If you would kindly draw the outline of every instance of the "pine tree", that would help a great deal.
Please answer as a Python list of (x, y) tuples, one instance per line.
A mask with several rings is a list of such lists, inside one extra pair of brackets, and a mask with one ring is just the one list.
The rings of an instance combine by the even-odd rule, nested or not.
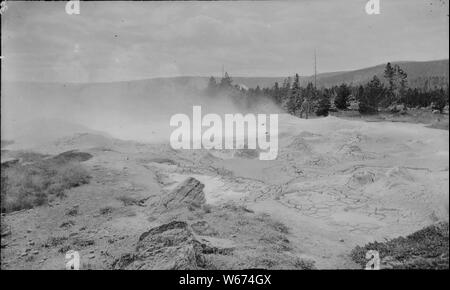
[(324, 89), (323, 92), (319, 93), (318, 96), (318, 103), (317, 108), (315, 112), (317, 116), (328, 116), (331, 105), (330, 98), (331, 100), (331, 91), (328, 89)]
[(299, 76), (300, 75), (296, 74), (292, 86), (292, 91), (291, 96), (293, 103), (294, 108), (293, 109), (295, 113), (300, 107), (302, 102), (301, 89), (300, 85)]
[(216, 80), (212, 75), (209, 79), (208, 84), (206, 91), (206, 92), (208, 96), (212, 96), (216, 95), (217, 91), (217, 84)]
[(395, 98), (395, 94), (396, 86), (395, 81), (396, 69), (392, 66), (390, 62), (388, 62), (385, 67), (384, 73), (384, 77), (386, 80), (388, 84), (387, 90), (386, 91), (386, 95), (384, 100), (382, 100), (382, 104), (385, 108), (386, 107), (390, 105), (394, 102)]
[(297, 113), (296, 112), (300, 107), (301, 103), (300, 92), (300, 87), (299, 76), (300, 75), (296, 74), (292, 86), (289, 91), (289, 97), (286, 104), (286, 108), (289, 113), (293, 114)]
[(281, 90), (279, 86), (278, 82), (275, 82), (275, 83), (271, 91), (271, 95), (276, 104), (280, 104), (282, 100), (281, 99)]
[(283, 88), (282, 86), (284, 96), (286, 97), (291, 88), (291, 77), (289, 77), (286, 79), (285, 80), (283, 84)]
[(289, 77), (284, 80), (283, 85), (281, 89), (281, 98), (280, 103), (283, 108), (287, 111), (288, 111), (287, 107), (290, 99), (291, 85), (291, 78)]
[(364, 87), (363, 91), (358, 93), (359, 109), (360, 114), (372, 114), (378, 112), (378, 107), (380, 100), (382, 97), (384, 92), (384, 88), (381, 82), (377, 76), (374, 76), (372, 80)]
[(220, 84), (220, 88), (223, 89), (228, 89), (232, 88), (232, 79), (228, 74), (226, 71), (225, 74), (223, 78), (221, 79)]
[(347, 109), (348, 105), (349, 97), (351, 93), (350, 88), (344, 83), (342, 83), (337, 89), (336, 93), (337, 93), (335, 100), (335, 105), (337, 109), (343, 110)]
[(400, 66), (396, 65), (395, 68), (395, 73), (396, 85), (397, 89), (395, 102), (398, 103), (406, 103), (405, 96), (406, 98), (407, 84), (407, 76), (406, 72), (402, 70)]
[(303, 95), (311, 101), (315, 96), (315, 91), (314, 84), (311, 82), (310, 81), (307, 85)]
[(390, 62), (388, 62), (385, 67), (384, 73), (384, 77), (387, 81), (388, 83), (388, 90), (391, 92), (393, 92), (394, 88), (394, 83), (395, 71)]
[(448, 95), (443, 88), (439, 88), (441, 89), (435, 91), (431, 99), (432, 101), (432, 108), (433, 110), (437, 110), (441, 113), (442, 113), (444, 108), (448, 103)]

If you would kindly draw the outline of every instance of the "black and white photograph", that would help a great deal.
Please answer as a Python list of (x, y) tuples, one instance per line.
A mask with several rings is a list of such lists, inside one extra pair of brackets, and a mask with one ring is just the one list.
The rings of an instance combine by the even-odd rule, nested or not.
[(326, 0), (270, 1), (1, 1), (1, 270), (179, 270), (158, 272), (177, 273), (169, 283), (212, 288), (225, 285), (276, 286), (280, 281), (276, 274), (323, 270), (449, 270), (449, 0)]

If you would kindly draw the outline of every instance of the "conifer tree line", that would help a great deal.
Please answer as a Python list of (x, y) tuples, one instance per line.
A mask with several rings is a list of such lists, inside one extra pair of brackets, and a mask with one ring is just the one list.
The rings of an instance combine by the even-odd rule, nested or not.
[(387, 63), (384, 70), (383, 80), (375, 75), (366, 84), (354, 85), (344, 83), (330, 87), (316, 87), (310, 82), (302, 87), (298, 73), (293, 77), (287, 77), (280, 85), (277, 81), (272, 87), (260, 88), (259, 86), (247, 89), (233, 83), (232, 79), (226, 72), (219, 82), (214, 77), (210, 77), (205, 93), (209, 96), (214, 97), (225, 94), (232, 96), (233, 100), (249, 107), (260, 99), (270, 98), (287, 112), (294, 115), (299, 115), (301, 105), (305, 98), (310, 102), (312, 111), (318, 116), (327, 116), (330, 111), (354, 109), (363, 114), (373, 114), (387, 110), (393, 112), (405, 111), (409, 108), (427, 107), (442, 113), (449, 102), (449, 87), (447, 79), (444, 86), (442, 81), (437, 82), (433, 77), (421, 81), (424, 85), (419, 88), (413, 88), (409, 86), (407, 73), (398, 65)]

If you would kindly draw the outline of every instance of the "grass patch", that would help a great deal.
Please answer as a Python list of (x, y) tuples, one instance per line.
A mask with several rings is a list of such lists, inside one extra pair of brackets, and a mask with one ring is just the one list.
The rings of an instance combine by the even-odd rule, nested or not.
[(442, 222), (437, 224), (426, 227), (406, 237), (400, 237), (384, 242), (376, 242), (370, 243), (362, 247), (358, 246), (353, 249), (351, 253), (352, 259), (364, 268), (367, 262), (365, 255), (368, 250), (377, 250), (379, 253), (382, 267), (397, 269), (449, 269), (449, 226), (448, 222)]
[(111, 214), (114, 210), (114, 208), (109, 206), (108, 206), (101, 208), (99, 211), (100, 214), (102, 215), (106, 215)]
[(21, 153), (22, 162), (9, 166), (2, 166), (1, 175), (1, 211), (6, 213), (23, 209), (27, 209), (46, 204), (50, 200), (56, 197), (63, 197), (66, 190), (75, 187), (88, 183), (90, 179), (88, 172), (78, 161), (72, 161), (62, 162), (60, 158), (47, 158), (46, 156), (31, 152)]
[(64, 244), (68, 239), (67, 237), (63, 236), (51, 236), (44, 242), (42, 246), (47, 248), (51, 248), (60, 246)]

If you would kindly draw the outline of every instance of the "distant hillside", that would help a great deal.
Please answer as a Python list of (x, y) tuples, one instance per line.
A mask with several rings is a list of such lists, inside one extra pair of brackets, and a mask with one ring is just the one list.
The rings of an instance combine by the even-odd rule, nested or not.
[[(439, 85), (437, 86), (447, 85), (449, 78), (449, 59), (443, 60), (416, 62), (412, 61), (402, 62), (392, 62), (392, 64), (397, 64), (401, 66), (404, 71), (408, 74), (409, 87), (423, 87), (428, 79), (430, 86)], [(376, 75), (383, 81), (383, 74), (386, 63), (375, 66), (356, 70), (321, 73), (317, 75), (317, 85), (328, 87), (344, 83), (357, 85), (365, 83), (369, 81)], [(254, 88), (259, 85), (261, 88), (273, 86), (276, 81), (281, 85), (286, 77), (235, 77), (231, 76), (235, 84), (242, 84), (250, 88)], [(206, 86), (208, 78), (200, 77), (188, 77), (197, 84)], [(300, 76), (301, 85), (305, 86), (309, 82), (314, 82), (314, 76)], [(178, 82), (187, 81), (183, 78), (176, 78)]]
[[(449, 60), (436, 60), (438, 61), (415, 62), (391, 62), (394, 64), (398, 64), (408, 75), (408, 82), (411, 87), (423, 87), (427, 79), (435, 78), (436, 85), (443, 85), (448, 82), (449, 74)], [(340, 84), (340, 83), (355, 84), (360, 84), (365, 83), (376, 75), (383, 81), (383, 75), (385, 64), (357, 70), (322, 74), (318, 74), (317, 78), (318, 86), (323, 86), (327, 87)], [(300, 78), (303, 84), (314, 80), (313, 76)]]
[[(416, 62), (412, 61), (402, 62), (392, 62), (392, 64), (399, 64), (408, 75), (409, 86), (414, 87), (423, 87), (428, 80), (430, 86), (439, 85), (437, 86), (447, 85), (449, 78), (449, 59), (443, 60)], [(317, 75), (317, 85), (328, 87), (344, 83), (357, 85), (366, 83), (372, 79), (375, 74), (384, 81), (383, 74), (386, 63), (375, 66), (356, 70), (321, 73)], [(281, 85), (286, 77), (232, 77), (235, 84), (242, 84), (250, 88), (254, 88), (259, 85), (261, 88), (273, 86), (276, 81)], [(314, 76), (300, 76), (300, 81), (303, 86), (310, 82), (314, 82)], [(199, 83), (207, 84), (207, 78), (193, 77)]]
[[(81, 92), (84, 96), (87, 90), (91, 94), (95, 91), (104, 92), (104, 90), (113, 90), (115, 94), (132, 94), (147, 91), (154, 93), (167, 93), (181, 89), (191, 93), (206, 88), (209, 77), (203, 76), (181, 76), (179, 77), (153, 78), (149, 79), (118, 82), (91, 83), (87, 84), (67, 83), (43, 83), (13, 82), (22, 86), (21, 91), (28, 90), (31, 94), (37, 87), (38, 91), (47, 90), (69, 90), (72, 94), (75, 91)], [(437, 78), (442, 82), (448, 82), (449, 76), (449, 59), (443, 60), (417, 62), (413, 61), (401, 62), (392, 62), (392, 64), (399, 64), (408, 75), (408, 81), (411, 87), (421, 87), (426, 79), (433, 78)], [(320, 73), (317, 76), (317, 82), (318, 86), (329, 86), (338, 85), (344, 82), (350, 84), (361, 84), (367, 82), (376, 74), (383, 81), (383, 72), (386, 64), (381, 64), (376, 66), (350, 71), (343, 71)], [(242, 77), (231, 75), (234, 84), (242, 84), (249, 88), (254, 88), (259, 85), (261, 88), (273, 86), (276, 81), (281, 85), (288, 76), (272, 77)], [(300, 76), (300, 80), (303, 85), (314, 81), (314, 76)], [(217, 82), (221, 79), (216, 77)]]

